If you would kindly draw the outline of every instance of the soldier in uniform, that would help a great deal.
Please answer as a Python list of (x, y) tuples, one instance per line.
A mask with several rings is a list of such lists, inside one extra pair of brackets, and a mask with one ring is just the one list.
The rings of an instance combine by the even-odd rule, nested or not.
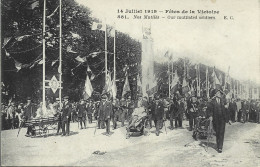
[(62, 122), (62, 136), (66, 136), (65, 135), (69, 136), (70, 128), (70, 122), (71, 108), (71, 104), (69, 102), (69, 98), (70, 97), (66, 96), (65, 95), (63, 104), (62, 109), (62, 114), (61, 118)]
[(194, 126), (195, 126), (197, 122), (196, 121), (197, 116), (198, 112), (198, 106), (197, 97), (194, 95), (193, 95), (187, 105), (187, 107), (189, 118), (189, 131), (192, 131)]
[(156, 135), (159, 136), (159, 132), (161, 123), (163, 120), (164, 109), (164, 105), (163, 103), (159, 101), (159, 97), (157, 95), (155, 98), (155, 103), (154, 101), (151, 105), (152, 118), (153, 117), (156, 129)]
[(106, 134), (109, 135), (110, 133), (110, 122), (112, 111), (112, 104), (111, 102), (107, 100), (107, 96), (105, 95), (103, 95), (102, 98), (102, 100), (99, 106), (98, 113), (99, 120), (102, 120), (100, 121), (105, 122), (106, 126)]
[(77, 109), (78, 120), (80, 123), (81, 129), (83, 129), (82, 124), (83, 121), (84, 127), (86, 130), (86, 116), (87, 112), (86, 109), (87, 111), (86, 105), (84, 100), (82, 99), (80, 102), (80, 104), (78, 104)]
[(216, 90), (213, 90), (212, 95), (213, 95), (212, 100), (208, 106), (207, 112), (210, 120), (211, 121), (213, 122), (213, 127), (216, 133), (216, 138), (217, 150), (220, 154), (222, 151), (224, 139), (225, 127), (226, 122), (229, 122), (229, 118), (226, 107), (227, 108), (226, 104), (225, 99), (223, 99), (221, 95), (222, 93), (222, 91), (218, 89), (214, 89)]

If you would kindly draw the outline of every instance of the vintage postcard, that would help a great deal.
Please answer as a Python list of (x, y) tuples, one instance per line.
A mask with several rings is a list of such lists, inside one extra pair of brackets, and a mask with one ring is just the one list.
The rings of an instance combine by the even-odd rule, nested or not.
[(1, 166), (137, 166), (174, 166), (178, 167), (195, 166), (260, 167), (260, 13), (260, 0), (100, 0), (1, 0), (1, 127)]

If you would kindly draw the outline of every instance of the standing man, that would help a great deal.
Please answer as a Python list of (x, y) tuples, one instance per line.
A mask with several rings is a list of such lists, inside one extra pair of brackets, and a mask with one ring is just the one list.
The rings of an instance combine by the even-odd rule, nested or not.
[(117, 122), (119, 119), (120, 115), (120, 111), (119, 107), (120, 109), (120, 104), (119, 99), (116, 98), (113, 102), (113, 112), (112, 117), (113, 125), (113, 129), (116, 129), (117, 127)]
[(93, 119), (92, 119), (95, 108), (92, 98), (91, 100), (90, 98), (89, 103), (86, 107), (87, 107), (87, 113), (89, 124), (91, 124)]
[(59, 132), (62, 127), (62, 123), (61, 118), (62, 113), (60, 107), (60, 99), (58, 98), (56, 98), (56, 100), (53, 105), (53, 107), (56, 112), (55, 117), (57, 117), (58, 121), (58, 125), (57, 130), (56, 136), (57, 135), (61, 134)]
[(156, 129), (156, 135), (159, 136), (159, 132), (161, 123), (163, 120), (164, 109), (164, 105), (163, 103), (159, 101), (159, 97), (157, 95), (155, 98), (155, 102), (152, 103), (151, 107), (152, 117), (153, 117)]
[(121, 110), (121, 127), (125, 126), (124, 125), (125, 120), (127, 112), (127, 103), (124, 98), (125, 97), (122, 97), (120, 102)]
[(86, 111), (87, 113), (86, 108), (87, 110), (86, 105), (83, 99), (80, 101), (80, 104), (78, 104), (77, 109), (78, 120), (80, 123), (81, 129), (83, 129), (82, 126), (82, 122), (84, 123), (84, 127), (86, 130)]
[(100, 122), (105, 122), (106, 126), (106, 135), (109, 135), (110, 133), (110, 122), (112, 111), (112, 104), (111, 102), (107, 100), (107, 96), (105, 95), (103, 95), (102, 98), (102, 100), (99, 106), (98, 112), (99, 118), (102, 121)]
[(196, 120), (198, 112), (198, 106), (197, 97), (194, 95), (193, 95), (190, 100), (187, 107), (188, 108), (189, 122), (189, 131), (192, 131), (194, 126), (196, 125)]
[(8, 107), (7, 110), (7, 119), (8, 125), (10, 129), (14, 129), (14, 125), (15, 113), (16, 108), (15, 107), (15, 103), (12, 101)]
[(175, 116), (175, 112), (176, 113), (178, 108), (177, 107), (177, 99), (174, 95), (173, 99), (172, 103), (171, 103), (169, 112), (170, 122), (170, 129), (173, 130), (174, 128), (173, 124), (173, 120)]
[(178, 98), (177, 105), (177, 111), (175, 117), (175, 127), (183, 128), (182, 126), (182, 122), (184, 111), (185, 113), (185, 109), (184, 102), (183, 104), (184, 99), (182, 96), (179, 100)]
[[(67, 96), (64, 97), (64, 102), (62, 108), (62, 118), (61, 116), (62, 120), (62, 136), (66, 136), (65, 135), (69, 136), (70, 128), (70, 122), (71, 108), (71, 104), (69, 102), (69, 97)], [(66, 128), (66, 132), (65, 130)]]
[(235, 117), (237, 109), (237, 106), (235, 100), (234, 102), (234, 98), (231, 98), (231, 102), (229, 104), (228, 111), (229, 109), (230, 117), (232, 122), (235, 122)]
[(229, 120), (227, 111), (225, 107), (225, 100), (221, 97), (222, 93), (221, 90), (217, 89), (216, 89), (214, 90), (213, 91), (213, 96), (212, 101), (211, 101), (207, 110), (207, 111), (210, 121), (214, 122), (213, 123), (213, 127), (216, 133), (216, 138), (217, 150), (220, 154), (222, 152), (223, 144), (224, 141), (225, 125)]
[[(25, 121), (27, 121), (36, 117), (36, 105), (31, 102), (31, 98), (29, 96), (27, 99), (27, 103), (24, 107), (24, 113), (22, 117), (23, 117)], [(28, 137), (35, 135), (35, 131), (33, 130), (33, 126), (28, 126), (26, 135), (24, 136)]]

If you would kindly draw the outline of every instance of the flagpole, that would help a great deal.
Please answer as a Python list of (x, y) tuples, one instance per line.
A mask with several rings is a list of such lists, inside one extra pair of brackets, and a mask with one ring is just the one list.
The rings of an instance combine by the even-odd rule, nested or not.
[(206, 95), (208, 99), (209, 97), (209, 89), (208, 76), (208, 65), (206, 68)]
[(168, 60), (168, 96), (170, 99), (170, 68), (169, 65), (170, 67), (170, 62)]
[(62, 69), (61, 71), (62, 67), (62, 12), (61, 14), (62, 10), (62, 0), (60, 0), (59, 15), (59, 23), (60, 27), (59, 38), (59, 71), (58, 69), (59, 75), (59, 82), (60, 84), (59, 93), (60, 109), (61, 107), (61, 101), (62, 97), (61, 95), (62, 91), (61, 91), (62, 75)]
[(46, 0), (44, 0), (43, 13), (43, 91), (42, 89), (43, 93), (42, 94), (43, 106), (42, 108), (45, 113), (46, 104), (45, 99), (45, 31), (46, 33), (45, 26), (46, 22), (45, 18), (46, 14)]
[(107, 74), (107, 26), (105, 22), (105, 84), (106, 86)]
[(114, 26), (114, 76), (113, 77), (114, 83), (115, 85), (116, 75), (116, 31)]

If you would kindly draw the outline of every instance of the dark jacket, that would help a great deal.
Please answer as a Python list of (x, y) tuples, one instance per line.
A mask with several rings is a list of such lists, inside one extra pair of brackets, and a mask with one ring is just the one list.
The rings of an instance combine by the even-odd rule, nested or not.
[(36, 112), (37, 108), (35, 104), (31, 103), (28, 105), (29, 104), (25, 105), (24, 109), (24, 113), (23, 116), (24, 116), (26, 120), (36, 117)]
[(79, 117), (86, 117), (86, 104), (80, 104), (77, 106), (78, 116)]
[(108, 119), (111, 118), (112, 110), (112, 103), (108, 101), (105, 101), (104, 104), (101, 100), (98, 110), (98, 112), (99, 120), (103, 120), (103, 121)]
[(72, 108), (71, 104), (69, 102), (65, 103), (67, 104), (63, 103), (62, 110), (62, 117), (61, 115), (62, 121), (67, 121), (68, 120), (67, 116), (70, 117)]
[(164, 111), (164, 104), (162, 102), (158, 102), (158, 104), (155, 103), (157, 102), (153, 102), (151, 105), (151, 110), (152, 116), (154, 120), (159, 120), (163, 119)]
[(229, 120), (229, 115), (227, 109), (225, 107), (225, 103), (222, 98), (221, 100), (220, 98), (220, 103), (217, 102), (216, 98), (214, 98), (210, 103), (208, 106), (207, 110), (208, 116), (208, 117), (212, 116), (213, 118), (213, 124), (217, 124), (221, 121), (228, 122)]

